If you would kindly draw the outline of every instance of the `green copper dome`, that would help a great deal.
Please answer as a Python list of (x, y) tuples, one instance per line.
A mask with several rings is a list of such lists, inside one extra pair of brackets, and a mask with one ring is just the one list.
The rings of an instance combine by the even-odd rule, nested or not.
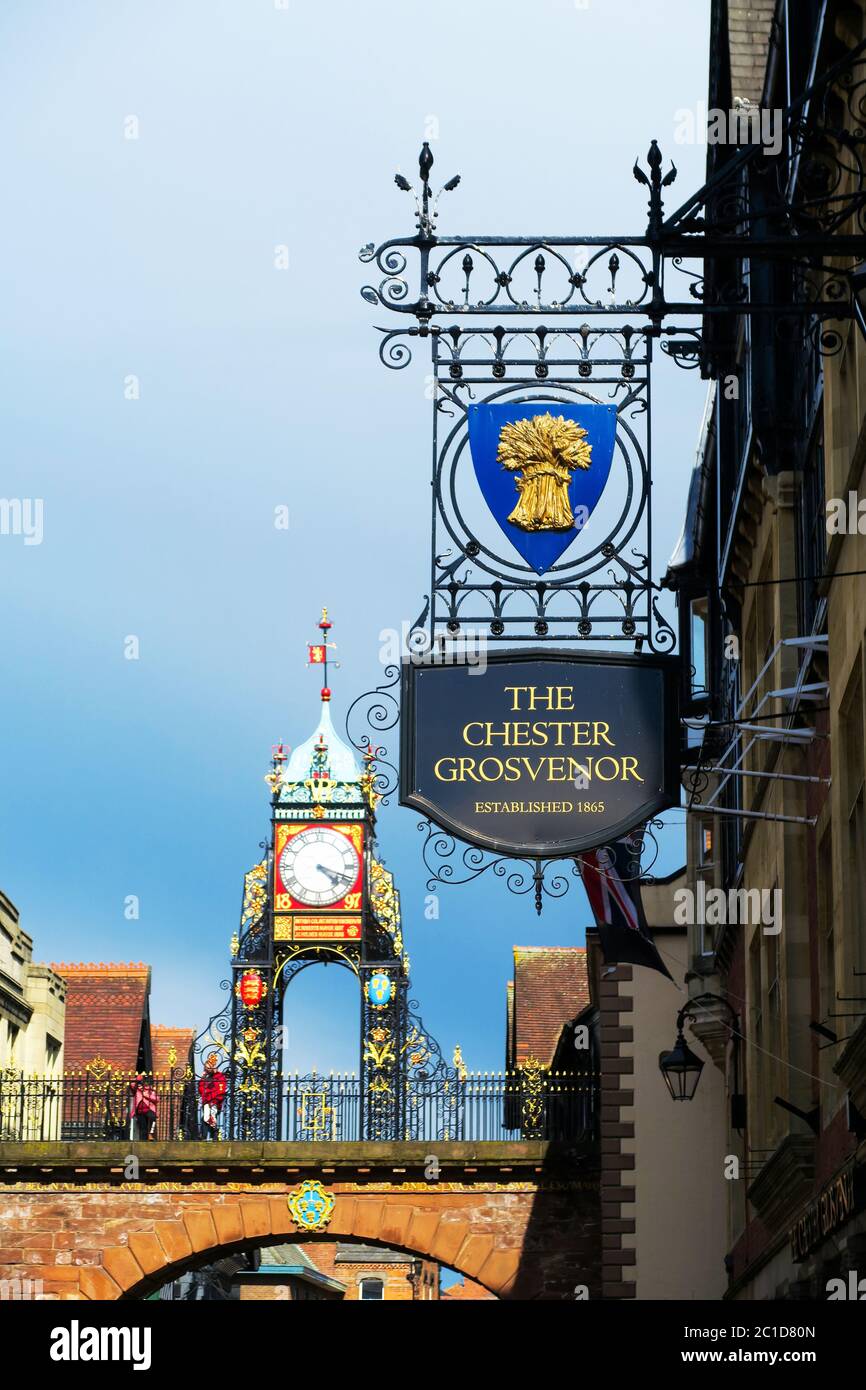
[(358, 783), (362, 775), (355, 751), (338, 736), (332, 722), (329, 701), (322, 701), (319, 721), (314, 732), (306, 741), (294, 748), (286, 764), (282, 777), (283, 783), (295, 783), (308, 781), (316, 770), (323, 776), (335, 781)]

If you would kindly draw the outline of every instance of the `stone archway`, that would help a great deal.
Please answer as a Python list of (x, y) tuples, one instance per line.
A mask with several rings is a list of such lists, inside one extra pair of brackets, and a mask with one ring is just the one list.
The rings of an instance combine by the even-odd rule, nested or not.
[[(81, 1298), (110, 1299), (139, 1297), (191, 1268), (205, 1264), (223, 1254), (276, 1240), (316, 1243), (317, 1236), (298, 1232), (283, 1199), (246, 1197), (231, 1204), (191, 1206), (173, 1220), (155, 1222), (152, 1231), (130, 1231), (125, 1242), (104, 1250), (101, 1266), (82, 1268), (79, 1286)], [(518, 1276), (520, 1249), (497, 1249), (494, 1235), (473, 1231), (469, 1221), (451, 1212), (428, 1211), (382, 1198), (337, 1196), (332, 1220), (320, 1239), (338, 1236), (396, 1249), (446, 1265), (501, 1298), (507, 1298)]]
[(221, 1254), (307, 1238), (289, 1212), (288, 1199), (306, 1179), (318, 1179), (335, 1199), (334, 1209), (321, 1237), (387, 1246), (444, 1265), (504, 1299), (571, 1299), (580, 1285), (596, 1298), (601, 1292), (601, 1192), (592, 1154), (540, 1141), (494, 1142), (438, 1141), (432, 1154), (419, 1143), (285, 1145), (260, 1143), (153, 1142), (137, 1144), (128, 1156), (114, 1144), (0, 1144), (0, 1287), (28, 1287), (36, 1280), (44, 1297), (107, 1300), (142, 1296), (187, 1270), (209, 1264)]

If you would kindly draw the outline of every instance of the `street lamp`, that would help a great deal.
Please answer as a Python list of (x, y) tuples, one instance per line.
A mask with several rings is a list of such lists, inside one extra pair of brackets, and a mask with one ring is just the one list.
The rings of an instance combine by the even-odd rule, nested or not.
[(692, 1100), (705, 1063), (689, 1048), (685, 1040), (682, 1027), (683, 1015), (681, 1010), (677, 1020), (677, 1036), (673, 1049), (667, 1052), (662, 1052), (659, 1057), (659, 1066), (666, 1084), (673, 1100)]
[(745, 1122), (745, 1097), (739, 1092), (739, 1045), (740, 1037), (738, 1016), (728, 1001), (721, 996), (707, 992), (688, 1001), (678, 1012), (676, 1021), (677, 1035), (673, 1049), (659, 1055), (659, 1067), (672, 1099), (685, 1101), (693, 1099), (705, 1063), (687, 1046), (683, 1030), (685, 1018), (696, 1019), (698, 1009), (719, 1002), (729, 1011), (734, 1048), (733, 1055), (733, 1089), (731, 1095), (731, 1124), (734, 1129), (743, 1129)]

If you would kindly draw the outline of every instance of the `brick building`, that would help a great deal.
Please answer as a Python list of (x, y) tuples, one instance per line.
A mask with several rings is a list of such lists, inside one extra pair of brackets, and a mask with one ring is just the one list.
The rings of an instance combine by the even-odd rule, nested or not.
[(51, 967), (65, 982), (67, 993), (65, 1032), (65, 1069), (70, 1073), (131, 1074), (141, 1070), (163, 1078), (192, 1066), (195, 1029), (151, 1024), (150, 1011), (151, 967), (142, 963), (92, 963), (59, 963)]
[(530, 1058), (553, 1070), (570, 1070), (575, 1066), (574, 1027), (582, 1022), (592, 1025), (594, 1015), (590, 992), (586, 949), (575, 947), (528, 947), (514, 946), (513, 979), (506, 984), (506, 1071), (521, 1069)]
[(153, 1071), (153, 1054), (150, 1027), (149, 1001), (152, 971), (146, 964), (63, 963), (51, 966), (67, 983), (67, 1003), (65, 1044), (65, 1065), (68, 1072), (94, 1071), (131, 1074), (138, 1070)]
[(167, 1076), (173, 1072), (182, 1074), (186, 1068), (193, 1069), (196, 1032), (194, 1028), (182, 1028), (163, 1025), (151, 1025), (150, 1029), (153, 1071), (155, 1076)]
[(317, 1241), (309, 1246), (283, 1245), (262, 1248), (253, 1258), (253, 1268), (239, 1272), (235, 1280), (241, 1300), (342, 1299), (346, 1301), (430, 1301), (439, 1299), (439, 1265), (394, 1249), (331, 1241)]
[[(605, 1299), (718, 1299), (725, 1288), (724, 1260), (725, 1202), (716, 1177), (723, 1169), (727, 1137), (721, 1112), (724, 1093), (723, 1078), (708, 1065), (700, 1096), (692, 1107), (673, 1111), (658, 1068), (659, 1053), (672, 1045), (675, 1013), (685, 997), (689, 961), (687, 928), (675, 922), (675, 894), (687, 879), (684, 868), (642, 886), (643, 907), (655, 944), (673, 979), (643, 967), (605, 965), (596, 930), (587, 930), (587, 947), (514, 947), (514, 979), (507, 985), (508, 1069), (521, 1069), (533, 1060), (563, 1075), (597, 1066), (599, 1074), (597, 1223), (600, 1230), (600, 1292)], [(700, 1212), (705, 1239), (697, 1242), (681, 1215), (685, 1207)], [(671, 1145), (690, 1156), (688, 1165), (670, 1182)], [(693, 1045), (704, 1063), (710, 1063), (710, 1053), (696, 1040)], [(593, 1241), (593, 1221), (586, 1220), (585, 1239)], [(588, 1034), (589, 1054), (580, 1046)]]
[(151, 1138), (169, 1139), (198, 1134), (198, 1107), (193, 1088), (194, 1029), (150, 1024), (151, 967), (143, 963), (89, 963), (61, 963), (52, 967), (66, 986), (64, 1089), (62, 1107), (64, 1133), (69, 1137), (82, 1137), (96, 1126), (115, 1136), (132, 1129), (134, 1080), (138, 1072), (153, 1075), (156, 1100), (149, 1132)]

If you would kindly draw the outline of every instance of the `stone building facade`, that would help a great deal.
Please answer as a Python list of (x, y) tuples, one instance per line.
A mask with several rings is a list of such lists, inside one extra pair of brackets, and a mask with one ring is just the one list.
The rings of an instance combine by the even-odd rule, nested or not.
[(52, 967), (33, 962), (33, 939), (21, 928), (18, 910), (5, 894), (0, 893), (0, 1071), (5, 1070), (50, 1076), (61, 1075), (64, 1065), (64, 1036), (66, 997), (66, 983)]
[[(697, 904), (713, 893), (714, 908), (689, 924), (690, 989), (720, 994), (731, 1008), (705, 1009), (692, 1029), (726, 1074), (727, 1163), (716, 1179), (728, 1205), (726, 1252), (729, 1298), (827, 1298), (831, 1279), (866, 1266), (863, 1178), (866, 1101), (866, 590), (866, 540), (856, 525), (833, 526), (843, 501), (849, 522), (866, 490), (866, 335), (856, 320), (833, 323), (794, 327), (758, 314), (704, 320), (704, 369), (712, 381), (682, 538), (667, 575), (678, 595), (681, 645), (689, 674), (684, 709), (691, 728), (684, 778), (690, 805), (687, 882)], [(713, 5), (709, 106), (729, 109), (747, 101), (773, 113), (798, 101), (808, 86), (866, 37), (864, 2), (744, 5), (718, 0)], [(753, 300), (778, 302), (802, 290), (784, 265), (710, 265), (706, 284), (719, 286), (725, 273), (748, 274)], [(738, 189), (746, 201), (779, 196), (793, 207), (820, 170), (809, 152), (772, 185), (758, 167)], [(838, 91), (828, 102), (825, 119), (842, 129), (854, 119)], [(738, 153), (734, 147), (708, 146), (708, 175), (714, 176)], [(733, 1078), (736, 1033), (743, 1075)]]

